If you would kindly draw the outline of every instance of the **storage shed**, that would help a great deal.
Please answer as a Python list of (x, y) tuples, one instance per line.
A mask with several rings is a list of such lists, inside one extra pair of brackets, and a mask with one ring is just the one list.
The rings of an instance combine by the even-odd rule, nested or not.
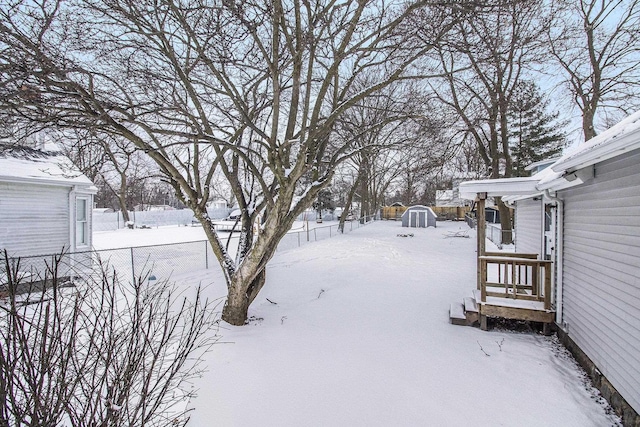
[(430, 207), (428, 207), (421, 205), (416, 205), (408, 208), (402, 215), (402, 226), (404, 227), (425, 228), (429, 226), (436, 227), (437, 216)]
[(0, 142), (0, 249), (8, 251), (10, 257), (24, 257), (60, 253), (63, 249), (70, 252), (91, 250), (92, 239), (91, 216), (94, 196), (96, 189), (91, 181), (76, 168), (69, 159), (58, 152), (41, 150)]

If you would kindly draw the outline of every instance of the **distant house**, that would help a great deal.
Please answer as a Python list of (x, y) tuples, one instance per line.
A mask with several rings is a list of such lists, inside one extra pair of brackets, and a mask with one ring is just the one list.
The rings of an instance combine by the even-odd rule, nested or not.
[(96, 190), (91, 181), (74, 167), (68, 158), (56, 152), (39, 150), (0, 143), (0, 250), (7, 250), (10, 257), (22, 257), (58, 253), (64, 250), (72, 252), (90, 250), (92, 242), (92, 225), (91, 216), (94, 196)]
[(207, 208), (210, 209), (216, 210), (221, 209), (227, 209), (227, 204), (226, 200), (222, 199), (218, 199), (213, 201), (212, 201), (207, 204)]
[(436, 227), (437, 216), (431, 208), (421, 205), (417, 205), (407, 208), (403, 213), (401, 218), (403, 227), (425, 228), (429, 226)]
[[(640, 425), (640, 268), (640, 110), (530, 177), (466, 182), (460, 186), (467, 198), (483, 199), (492, 196), (499, 196), (515, 205), (516, 258), (508, 262), (514, 265), (553, 265), (550, 292), (543, 297), (550, 300), (546, 313), (554, 313), (554, 323), (560, 338), (587, 370), (598, 387), (622, 417), (625, 425)], [(479, 253), (479, 265), (483, 268), (478, 280), (481, 287), (486, 280), (486, 265), (490, 262), (508, 264), (503, 255)], [(507, 300), (514, 301), (527, 293), (524, 285), (517, 289), (515, 282)], [(480, 302), (480, 316), (488, 306), (490, 296)], [(523, 259), (530, 254), (538, 255), (536, 261)], [(514, 313), (513, 309), (503, 309), (502, 313)], [(488, 289), (483, 295), (493, 295)]]

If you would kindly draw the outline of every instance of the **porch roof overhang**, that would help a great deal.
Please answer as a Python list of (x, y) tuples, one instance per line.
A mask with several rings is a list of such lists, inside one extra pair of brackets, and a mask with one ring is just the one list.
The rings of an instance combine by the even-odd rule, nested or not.
[(539, 179), (535, 177), (520, 177), (518, 178), (509, 178), (482, 180), (469, 181), (461, 183), (459, 189), (460, 197), (465, 199), (474, 200), (479, 193), (486, 193), (487, 197), (508, 196), (531, 196), (541, 193), (537, 186)]
[(559, 158), (550, 166), (531, 177), (521, 178), (509, 178), (469, 181), (460, 184), (460, 198), (474, 200), (479, 193), (484, 193), (488, 196), (504, 196), (506, 201), (513, 201), (537, 196), (547, 192), (555, 192), (577, 186), (586, 183), (594, 177), (594, 166), (598, 163), (640, 149), (640, 111), (637, 111), (609, 129), (577, 147), (577, 149)]

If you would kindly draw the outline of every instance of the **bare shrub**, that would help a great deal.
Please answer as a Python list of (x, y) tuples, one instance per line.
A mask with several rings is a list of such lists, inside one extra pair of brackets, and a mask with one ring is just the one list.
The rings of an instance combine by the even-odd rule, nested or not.
[[(125, 283), (109, 267), (98, 262), (92, 273), (83, 272), (82, 280), (74, 280), (75, 286), (63, 288), (58, 272), (63, 255), (54, 257), (37, 280), (40, 286), (31, 286), (20, 272), (20, 262), (10, 264), (5, 251), (3, 280), (6, 287), (5, 297), (0, 303), (0, 424), (6, 426), (53, 426), (60, 425), (87, 426), (169, 426), (184, 425), (189, 421), (187, 403), (194, 393), (189, 381), (202, 373), (202, 355), (217, 339), (214, 305), (203, 298), (201, 288), (194, 290), (192, 298), (180, 294), (175, 286), (165, 281), (151, 284), (143, 274), (133, 283)], [(37, 293), (20, 294), (18, 290), (39, 288)]]

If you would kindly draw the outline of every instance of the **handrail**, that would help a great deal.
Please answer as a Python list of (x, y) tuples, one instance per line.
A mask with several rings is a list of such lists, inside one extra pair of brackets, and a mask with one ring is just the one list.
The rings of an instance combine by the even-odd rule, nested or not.
[[(482, 302), (486, 302), (487, 297), (494, 297), (544, 302), (544, 310), (551, 310), (551, 271), (552, 261), (536, 259), (537, 254), (503, 253), (491, 252), (479, 257), (481, 272), (480, 290)], [(489, 266), (496, 266), (490, 271)]]
[(519, 258), (536, 259), (538, 258), (538, 254), (528, 253), (523, 253), (503, 252), (485, 252), (485, 256), (490, 257), (512, 257)]

